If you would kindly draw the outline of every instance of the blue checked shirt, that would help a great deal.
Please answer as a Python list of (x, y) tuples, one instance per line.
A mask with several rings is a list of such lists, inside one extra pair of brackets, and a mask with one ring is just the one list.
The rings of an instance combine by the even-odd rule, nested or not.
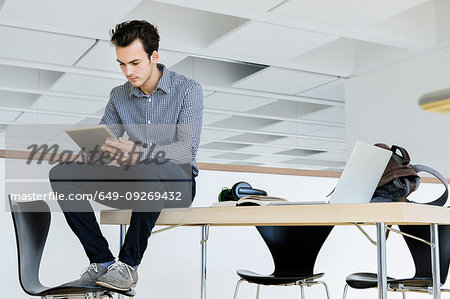
[[(108, 126), (116, 137), (123, 136), (125, 131), (131, 141), (140, 141), (141, 160), (149, 157), (149, 150), (152, 156), (159, 151), (163, 151), (166, 158), (179, 163), (191, 163), (194, 175), (198, 176), (198, 169), (195, 159), (199, 144), (203, 117), (203, 97), (201, 84), (184, 76), (168, 70), (164, 65), (158, 63), (158, 69), (162, 71), (162, 75), (155, 89), (151, 95), (146, 95), (138, 88), (133, 87), (130, 82), (113, 88), (103, 116), (100, 123)], [(143, 146), (144, 142), (149, 146)]]

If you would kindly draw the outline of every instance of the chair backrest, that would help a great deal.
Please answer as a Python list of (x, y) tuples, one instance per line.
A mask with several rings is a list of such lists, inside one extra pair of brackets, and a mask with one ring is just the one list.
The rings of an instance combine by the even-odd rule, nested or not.
[(39, 268), (50, 225), (51, 217), (48, 205), (44, 201), (16, 202), (9, 198), (10, 207), (14, 225), (16, 238), (18, 256), (19, 274), (19, 279), (22, 289), (28, 294), (34, 296), (47, 289), (39, 282)]
[(313, 274), (314, 265), (318, 254), (323, 244), (334, 226), (258, 226), (257, 228), (268, 247), (271, 253), (275, 267), (273, 275), (309, 275)]
[[(404, 238), (411, 253), (415, 266), (416, 272), (413, 278), (432, 279), (431, 254), (431, 249), (429, 245), (420, 241), (404, 236)], [(440, 278), (442, 285), (446, 280), (449, 272), (450, 256), (450, 225), (439, 225), (439, 246), (440, 268)], [(401, 231), (415, 236), (430, 242), (430, 227), (426, 225), (403, 225), (399, 227)]]

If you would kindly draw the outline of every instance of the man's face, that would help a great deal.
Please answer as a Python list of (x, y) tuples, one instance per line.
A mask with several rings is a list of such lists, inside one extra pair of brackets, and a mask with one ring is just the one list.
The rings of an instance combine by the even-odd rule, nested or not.
[(152, 73), (152, 69), (151, 62), (148, 56), (143, 47), (142, 43), (138, 38), (129, 45), (130, 46), (122, 47), (116, 46), (116, 50), (117, 60), (123, 73), (133, 86), (139, 88), (144, 86), (149, 80)]

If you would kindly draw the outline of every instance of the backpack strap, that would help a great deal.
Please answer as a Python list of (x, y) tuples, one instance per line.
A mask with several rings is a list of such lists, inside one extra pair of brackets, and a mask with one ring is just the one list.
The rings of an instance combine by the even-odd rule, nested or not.
[(391, 148), (391, 151), (394, 153), (396, 153), (398, 149), (400, 151), (402, 160), (400, 164), (402, 165), (406, 165), (410, 163), (410, 157), (407, 151), (402, 147), (395, 145), (394, 144)]
[(438, 206), (443, 206), (446, 204), (448, 197), (448, 185), (445, 178), (439, 172), (432, 168), (424, 165), (420, 165), (418, 164), (416, 165), (411, 165), (413, 168), (417, 173), (422, 172), (426, 172), (433, 175), (434, 176), (441, 181), (445, 188), (444, 192), (440, 197), (433, 201), (426, 204)]

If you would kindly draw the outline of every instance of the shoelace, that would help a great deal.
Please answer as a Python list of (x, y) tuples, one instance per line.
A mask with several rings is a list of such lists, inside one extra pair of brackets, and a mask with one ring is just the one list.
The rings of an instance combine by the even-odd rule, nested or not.
[(96, 263), (92, 263), (84, 269), (80, 275), (81, 276), (85, 274), (88, 270), (93, 269), (94, 269), (95, 272), (98, 272), (97, 264)]
[(132, 279), (132, 276), (128, 265), (120, 261), (117, 261), (117, 262), (113, 264), (108, 267), (108, 271), (115, 269), (119, 270), (120, 271), (124, 268), (126, 269), (128, 273), (130, 278)]

